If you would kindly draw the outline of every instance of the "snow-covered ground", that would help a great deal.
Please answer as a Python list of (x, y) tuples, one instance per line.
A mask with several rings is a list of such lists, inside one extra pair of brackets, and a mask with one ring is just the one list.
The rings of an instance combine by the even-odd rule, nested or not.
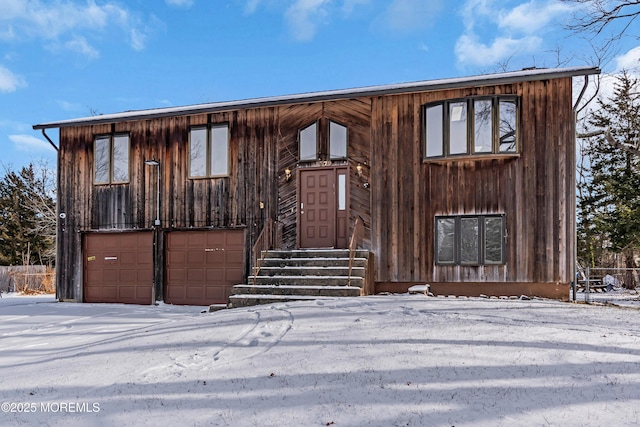
[(435, 298), (419, 295), (396, 295), (295, 302), (207, 313), (200, 307), (57, 303), (52, 297), (8, 297), (0, 298), (0, 425), (106, 426), (170, 425), (191, 426), (482, 426), (619, 426), (640, 424), (640, 310), (542, 300)]

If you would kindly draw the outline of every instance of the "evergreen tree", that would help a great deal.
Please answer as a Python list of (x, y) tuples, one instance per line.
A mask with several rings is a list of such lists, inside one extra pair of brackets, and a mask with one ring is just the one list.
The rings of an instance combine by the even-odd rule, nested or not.
[[(625, 73), (618, 78), (612, 98), (598, 101), (599, 107), (587, 121), (598, 136), (589, 138), (585, 150), (589, 163), (589, 179), (579, 185), (579, 224), (580, 256), (585, 264), (595, 266), (603, 266), (601, 257), (604, 249), (623, 256), (626, 268), (636, 268), (635, 257), (640, 248), (640, 150), (638, 136), (640, 132), (640, 97), (637, 80)], [(635, 288), (635, 279), (629, 274), (625, 280), (625, 286)]]
[(55, 257), (55, 202), (52, 182), (49, 171), (45, 164), (38, 168), (31, 164), (27, 167), (23, 167), (19, 173), (6, 169), (4, 178), (0, 182), (0, 265), (12, 265), (53, 264)]

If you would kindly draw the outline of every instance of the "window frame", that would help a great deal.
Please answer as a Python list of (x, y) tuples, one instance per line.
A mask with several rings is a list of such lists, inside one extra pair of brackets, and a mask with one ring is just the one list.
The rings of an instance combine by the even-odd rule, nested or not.
[[(112, 133), (94, 135), (93, 148), (93, 184), (97, 186), (101, 185), (124, 184), (129, 184), (131, 177), (131, 137), (129, 132), (114, 132)], [(126, 136), (126, 179), (121, 180), (117, 179), (114, 168), (117, 160), (116, 157), (116, 139)], [(97, 181), (98, 174), (97, 171), (99, 162), (103, 164), (104, 160), (98, 162), (98, 140), (107, 140), (107, 145), (106, 150), (100, 150), (100, 153), (106, 151), (106, 181)]]
[[(315, 121), (305, 126), (298, 129), (298, 160), (301, 162), (314, 162), (320, 160), (319, 149), (320, 120)], [(302, 133), (313, 126), (315, 126), (315, 144), (314, 157), (302, 159)]]
[[(188, 150), (188, 175), (189, 179), (198, 179), (221, 178), (230, 176), (230, 168), (231, 164), (230, 159), (230, 126), (226, 121), (221, 123), (212, 123), (200, 125), (193, 125), (189, 127)], [(193, 136), (194, 131), (206, 129), (204, 153), (203, 154), (205, 159), (204, 166), (204, 174), (193, 175), (193, 158), (192, 152)], [(226, 151), (226, 171), (222, 172), (212, 170), (214, 161), (212, 159), (215, 152), (214, 147), (216, 141), (214, 139), (215, 129), (226, 129), (226, 135), (225, 147)]]
[[(506, 264), (506, 218), (505, 214), (483, 214), (481, 215), (435, 215), (434, 220), (434, 261), (436, 266), (500, 266)], [(462, 224), (464, 220), (471, 220), (476, 220), (478, 230), (475, 242), (476, 262), (463, 259), (462, 231), (463, 229)], [(493, 220), (497, 219), (501, 220), (500, 237), (500, 261), (488, 259), (487, 232), (487, 219)], [(439, 240), (440, 234), (439, 222), (444, 221), (449, 221), (454, 220), (453, 235), (453, 255), (450, 259), (442, 260)]]
[[(327, 122), (327, 156), (329, 160), (342, 160), (348, 158), (349, 134), (349, 130), (348, 126), (334, 120), (328, 119)], [(332, 125), (335, 125), (344, 128), (344, 156), (333, 156), (332, 151), (332, 134), (331, 129)]]
[[(425, 104), (422, 107), (422, 148), (424, 161), (433, 161), (460, 158), (495, 157), (510, 157), (520, 155), (520, 116), (521, 112), (520, 97), (513, 95), (488, 95), (449, 99)], [(489, 132), (491, 136), (491, 151), (476, 151), (475, 139), (476, 135), (476, 102), (482, 102), (491, 101), (491, 128)], [(501, 133), (500, 126), (500, 108), (502, 102), (513, 103), (515, 110), (515, 138), (513, 151), (501, 151), (500, 140)], [(451, 135), (452, 117), (451, 107), (457, 104), (463, 104), (466, 109), (466, 148), (465, 152), (452, 153)], [(439, 107), (440, 117), (434, 117), (428, 111), (436, 111)], [(441, 123), (430, 121), (429, 118), (442, 119)], [(441, 141), (435, 140), (433, 138), (441, 139)], [(463, 144), (458, 144), (459, 148)]]

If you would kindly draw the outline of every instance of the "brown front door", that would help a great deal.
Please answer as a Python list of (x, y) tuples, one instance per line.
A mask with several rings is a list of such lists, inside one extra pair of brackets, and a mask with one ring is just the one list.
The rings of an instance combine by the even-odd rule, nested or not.
[(346, 174), (347, 168), (326, 168), (324, 169), (306, 169), (300, 170), (299, 243), (300, 248), (323, 248), (346, 247), (346, 221), (347, 217)]

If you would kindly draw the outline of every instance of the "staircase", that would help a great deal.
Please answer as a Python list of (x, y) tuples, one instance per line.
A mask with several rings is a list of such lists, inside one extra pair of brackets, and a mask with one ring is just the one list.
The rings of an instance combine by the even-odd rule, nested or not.
[(349, 279), (349, 249), (310, 249), (306, 250), (272, 250), (267, 253), (256, 276), (248, 276), (248, 284), (234, 285), (227, 307), (232, 308), (297, 300), (317, 299), (325, 297), (335, 297), (358, 296), (366, 294), (367, 284), (367, 270), (369, 263), (369, 252), (365, 250), (357, 250), (352, 263), (351, 274)]

